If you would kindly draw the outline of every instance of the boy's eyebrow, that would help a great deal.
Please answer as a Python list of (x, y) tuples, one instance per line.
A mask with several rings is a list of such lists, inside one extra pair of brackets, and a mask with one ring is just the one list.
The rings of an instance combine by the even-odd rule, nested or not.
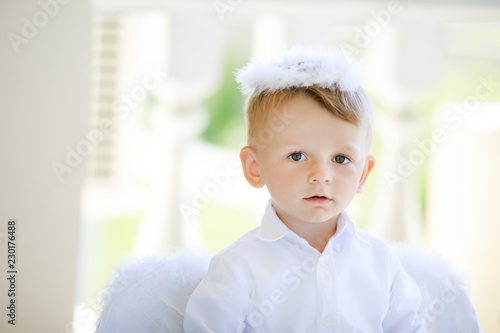
[[(343, 151), (353, 152), (360, 155), (362, 152), (361, 148), (354, 144), (347, 144), (336, 150)], [(282, 149), (296, 149), (294, 148), (300, 149), (301, 146), (303, 146), (299, 143), (293, 143), (289, 144), (285, 144), (280, 147)]]
[(343, 148), (339, 149), (345, 151), (345, 150), (350, 151), (355, 151), (353, 152), (360, 154), (361, 152), (361, 150), (357, 145), (349, 144), (347, 146), (346, 144)]

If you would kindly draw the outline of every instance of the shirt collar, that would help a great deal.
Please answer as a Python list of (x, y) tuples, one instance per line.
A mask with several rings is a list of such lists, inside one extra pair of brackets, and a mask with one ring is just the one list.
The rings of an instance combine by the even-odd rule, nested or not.
[(262, 219), (262, 224), (256, 236), (265, 241), (275, 241), (280, 239), (288, 233), (293, 233), (281, 220), (277, 215), (274, 208), (272, 204), (272, 200), (269, 200), (266, 206), (265, 212)]
[(348, 233), (361, 242), (371, 248), (372, 246), (370, 242), (366, 239), (362, 237), (355, 226), (355, 225), (350, 216), (346, 210), (342, 211), (337, 222), (337, 231), (335, 235), (332, 237), (338, 237), (347, 229)]
[[(262, 220), (262, 224), (257, 233), (257, 237), (265, 241), (269, 241), (270, 242), (279, 240), (288, 234), (292, 234), (297, 237), (299, 237), (285, 225), (277, 215), (275, 210), (272, 204), (272, 200), (269, 200), (266, 207)], [(333, 237), (338, 238), (347, 231), (347, 233), (353, 236), (371, 248), (371, 244), (357, 233), (355, 226), (347, 211), (343, 210), (339, 216), (337, 223), (337, 231)]]

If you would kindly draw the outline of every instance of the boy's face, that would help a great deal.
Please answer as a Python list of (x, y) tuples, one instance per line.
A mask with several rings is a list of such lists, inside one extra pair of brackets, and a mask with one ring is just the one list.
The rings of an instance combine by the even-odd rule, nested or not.
[(336, 220), (340, 212), (348, 206), (356, 192), (360, 192), (365, 181), (375, 162), (374, 156), (368, 155), (369, 149), (366, 136), (366, 130), (335, 117), (327, 109), (308, 96), (297, 96), (281, 106), (290, 120), (287, 125), (276, 129), (272, 134), (272, 139), (258, 150), (248, 146), (242, 149), (241, 156), (246, 179), (255, 187), (266, 185), (270, 193), (276, 213), (286, 223), (318, 223)]

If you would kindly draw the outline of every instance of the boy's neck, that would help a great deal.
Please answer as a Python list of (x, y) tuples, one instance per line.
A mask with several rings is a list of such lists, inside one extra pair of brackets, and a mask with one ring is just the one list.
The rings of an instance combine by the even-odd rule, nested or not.
[(302, 222), (286, 221), (282, 220), (285, 225), (296, 234), (307, 241), (311, 247), (322, 253), (328, 242), (331, 237), (336, 234), (338, 216), (327, 221), (319, 223), (306, 223)]

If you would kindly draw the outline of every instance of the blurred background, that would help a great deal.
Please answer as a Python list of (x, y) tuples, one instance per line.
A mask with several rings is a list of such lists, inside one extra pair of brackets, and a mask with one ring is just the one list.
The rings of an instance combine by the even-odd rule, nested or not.
[[(352, 52), (363, 65), (363, 84), (376, 110), (372, 151), (378, 162), (363, 191), (348, 208), (357, 225), (388, 241), (401, 241), (427, 248), (450, 260), (465, 277), (483, 332), (500, 332), (500, 210), (500, 3), (493, 1), (354, 1), (154, 0), (32, 1), (1, 3), (2, 73), (0, 139), (2, 156), (0, 192), (2, 223), (11, 218), (19, 219), (19, 327), (21, 332), (91, 332), (102, 294), (114, 268), (125, 258), (175, 254), (180, 248), (199, 249), (216, 253), (259, 224), (268, 196), (266, 189), (255, 189), (246, 183), (239, 162), (239, 151), (246, 141), (244, 101), (232, 74), (251, 59), (271, 58), (294, 44), (337, 46)], [(13, 328), (2, 321), (2, 332)]]

